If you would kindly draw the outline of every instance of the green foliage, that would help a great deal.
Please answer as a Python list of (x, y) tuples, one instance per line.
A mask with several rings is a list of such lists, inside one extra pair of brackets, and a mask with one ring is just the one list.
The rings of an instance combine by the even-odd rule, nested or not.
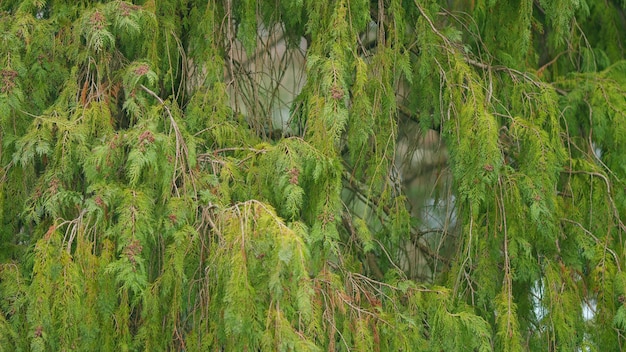
[[(216, 350), (345, 351), (613, 351), (626, 344), (626, 288), (624, 236), (626, 232), (626, 80), (624, 3), (595, 1), (406, 1), (289, 1), (219, 0), (109, 1), (13, 0), (0, 3), (0, 351), (100, 350), (107, 351)], [(303, 65), (302, 83), (280, 107), (289, 106), (289, 122), (276, 134), (273, 108), (284, 96), (288, 66)], [(426, 158), (437, 144), (444, 162), (413, 161), (420, 170), (411, 180), (397, 160)], [(259, 82), (272, 79), (271, 89), (242, 89), (242, 82)], [(427, 199), (416, 199), (412, 187), (433, 188)], [(425, 204), (446, 210), (444, 220), (426, 211)], [(409, 123), (421, 126), (420, 136), (403, 130)], [(260, 108), (242, 113), (241, 102), (252, 102)], [(276, 62), (268, 66), (258, 62), (267, 56)], [(427, 174), (437, 181), (424, 185)], [(411, 267), (427, 274), (413, 275)]]

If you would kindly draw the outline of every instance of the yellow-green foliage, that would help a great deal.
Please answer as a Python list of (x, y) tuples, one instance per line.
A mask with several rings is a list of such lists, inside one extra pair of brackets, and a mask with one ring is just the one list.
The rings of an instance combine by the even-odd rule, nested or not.
[[(0, 4), (0, 351), (277, 351), (618, 351), (626, 342), (626, 286), (624, 241), (626, 209), (626, 83), (624, 3), (593, 1), (279, 0), (159, 0), (117, 1), (9, 0)], [(440, 229), (425, 228), (433, 223), (402, 187), (411, 184), (398, 170), (399, 136), (408, 120), (442, 139), (437, 142), (448, 160), (434, 169), (439, 183), (451, 186), (428, 199), (449, 213)], [(289, 122), (276, 134), (265, 96), (246, 96), (236, 83), (257, 75), (278, 76), (277, 89), (285, 72), (248, 72), (258, 57), (277, 55), (277, 50), (302, 50), (306, 82), (294, 95)], [(259, 116), (245, 116), (234, 103), (243, 99), (257, 103)], [(411, 263), (432, 274), (422, 281), (406, 275)], [(250, 61), (237, 62), (237, 50)], [(409, 147), (429, 151), (422, 144)]]

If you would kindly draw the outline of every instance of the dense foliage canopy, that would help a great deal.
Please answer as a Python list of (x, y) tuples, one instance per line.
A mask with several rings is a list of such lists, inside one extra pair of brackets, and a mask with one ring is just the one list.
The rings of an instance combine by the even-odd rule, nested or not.
[(626, 225), (626, 2), (614, 0), (157, 0), (135, 1), (1, 0), (0, 12), (0, 351), (135, 351), (238, 351), (277, 350), (312, 351), (618, 351), (626, 341)]

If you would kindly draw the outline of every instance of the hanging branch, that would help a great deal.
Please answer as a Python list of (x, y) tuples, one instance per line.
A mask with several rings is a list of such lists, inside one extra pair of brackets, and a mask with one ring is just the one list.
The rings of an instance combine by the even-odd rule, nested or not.
[[(178, 161), (180, 160), (181, 173), (185, 174), (186, 170), (186, 161), (188, 157), (188, 151), (184, 138), (168, 105), (154, 92), (141, 84), (140, 87), (149, 94), (159, 101), (166, 111), (170, 121), (171, 126), (174, 130), (176, 143), (176, 156), (175, 161), (174, 170), (178, 170)], [(174, 173), (172, 181), (172, 186), (177, 189), (176, 183), (176, 179), (177, 175)]]

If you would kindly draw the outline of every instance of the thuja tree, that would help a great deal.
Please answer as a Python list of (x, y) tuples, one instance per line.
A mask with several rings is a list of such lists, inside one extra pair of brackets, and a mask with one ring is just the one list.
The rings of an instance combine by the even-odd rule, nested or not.
[[(530, 0), (453, 1), (409, 0), (257, 1), (253, 0), (71, 1), (0, 1), (0, 161), (0, 351), (86, 350), (289, 350), (426, 351), (619, 350), (626, 341), (626, 276), (623, 272), (626, 198), (625, 4), (616, 1)], [(417, 122), (423, 131), (438, 130), (450, 159), (440, 170), (450, 186), (433, 197), (451, 207), (444, 245), (421, 241), (424, 223), (399, 185), (395, 151), (401, 120)], [(264, 83), (245, 73), (239, 56), (256, 57), (261, 33), (280, 33), (289, 48), (304, 48), (306, 83), (290, 105), (289, 122), (278, 129), (267, 104), (274, 102), (271, 89), (243, 89)], [(427, 279), (406, 275), (399, 250), (409, 238), (433, 269)]]

